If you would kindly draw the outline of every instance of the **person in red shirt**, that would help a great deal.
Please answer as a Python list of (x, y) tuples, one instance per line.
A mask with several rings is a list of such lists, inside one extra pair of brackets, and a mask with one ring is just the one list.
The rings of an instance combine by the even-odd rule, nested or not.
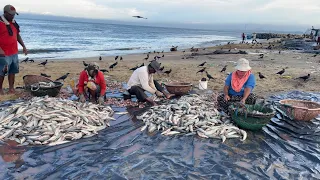
[(5, 75), (8, 74), (9, 89), (9, 93), (14, 93), (14, 88), (15, 74), (19, 73), (18, 47), (18, 41), (23, 48), (24, 55), (27, 55), (27, 50), (22, 39), (20, 35), (19, 25), (15, 22), (14, 18), (17, 13), (15, 8), (11, 5), (6, 5), (4, 8), (4, 14), (0, 18), (0, 94), (3, 94), (3, 90), (2, 87)]
[(104, 98), (106, 90), (106, 82), (104, 78), (104, 74), (100, 71), (99, 71), (99, 66), (90, 64), (80, 73), (79, 82), (77, 86), (80, 100), (80, 102), (85, 103), (87, 94), (89, 94), (92, 102), (96, 102), (98, 98), (98, 103), (102, 105), (103, 103), (104, 105)]

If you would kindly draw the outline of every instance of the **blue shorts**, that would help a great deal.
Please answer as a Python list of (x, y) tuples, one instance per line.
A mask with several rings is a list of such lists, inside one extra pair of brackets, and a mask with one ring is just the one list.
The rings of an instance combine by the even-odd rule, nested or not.
[[(13, 55), (4, 57), (0, 57), (0, 76), (5, 76), (7, 74), (15, 74), (19, 73), (19, 63), (18, 54)], [(6, 74), (2, 71), (7, 64), (8, 67), (7, 71), (8, 70)]]

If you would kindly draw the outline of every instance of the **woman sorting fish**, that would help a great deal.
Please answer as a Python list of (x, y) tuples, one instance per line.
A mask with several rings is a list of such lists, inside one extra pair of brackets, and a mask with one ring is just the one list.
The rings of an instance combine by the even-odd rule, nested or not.
[(87, 98), (91, 100), (91, 102), (97, 102), (101, 105), (104, 104), (104, 98), (106, 90), (106, 82), (103, 74), (100, 70), (99, 72), (99, 67), (95, 62), (94, 64), (90, 64), (80, 73), (79, 82), (77, 86), (80, 100), (80, 102), (85, 103)]
[(139, 68), (134, 71), (130, 78), (128, 82), (128, 87), (127, 89), (130, 95), (136, 95), (137, 98), (139, 102), (147, 102), (151, 104), (152, 105), (157, 105), (154, 101), (145, 94), (145, 90), (152, 94), (156, 94), (159, 97), (165, 96), (168, 99), (175, 95), (173, 95), (168, 93), (164, 91), (164, 89), (158, 82), (153, 80), (153, 75), (157, 72), (161, 72), (160, 68), (160, 64), (156, 61), (152, 61), (148, 66), (144, 66)]
[(218, 98), (218, 103), (220, 110), (224, 111), (224, 112), (228, 113), (228, 108), (231, 103), (235, 102), (239, 102), (245, 104), (255, 104), (256, 100), (255, 96), (252, 92), (256, 84), (255, 77), (251, 72), (251, 68), (247, 59), (242, 58), (237, 61), (236, 71), (232, 73), (226, 78), (223, 93)]

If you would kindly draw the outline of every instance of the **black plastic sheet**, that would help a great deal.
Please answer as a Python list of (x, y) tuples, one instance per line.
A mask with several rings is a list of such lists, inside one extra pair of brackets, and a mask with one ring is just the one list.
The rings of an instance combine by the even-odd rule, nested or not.
[[(0, 144), (0, 179), (112, 179), (235, 179), (314, 179), (319, 178), (320, 166), (319, 138), (320, 134), (319, 122), (315, 120), (311, 122), (299, 122), (290, 120), (280, 113), (260, 132), (248, 132), (248, 138), (244, 143), (237, 139), (229, 139), (223, 144), (218, 139), (204, 139), (194, 136), (177, 136), (169, 137), (163, 136), (159, 133), (150, 134), (139, 131), (143, 123), (130, 116), (143, 111), (136, 108), (128, 108), (129, 115), (114, 115), (118, 119), (112, 122), (111, 127), (102, 131), (96, 136), (53, 147), (15, 147), (7, 143)], [(291, 92), (289, 93), (270, 97), (270, 102), (288, 98), (311, 100), (320, 103), (320, 93)], [(125, 111), (125, 108), (113, 108), (117, 111)]]

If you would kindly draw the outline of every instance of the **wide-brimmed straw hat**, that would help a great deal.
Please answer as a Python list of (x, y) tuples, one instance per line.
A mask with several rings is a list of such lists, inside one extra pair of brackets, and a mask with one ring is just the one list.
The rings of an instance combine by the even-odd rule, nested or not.
[(249, 64), (249, 61), (248, 60), (244, 58), (240, 58), (237, 63), (237, 66), (234, 68), (240, 71), (247, 71), (251, 70), (251, 68)]

